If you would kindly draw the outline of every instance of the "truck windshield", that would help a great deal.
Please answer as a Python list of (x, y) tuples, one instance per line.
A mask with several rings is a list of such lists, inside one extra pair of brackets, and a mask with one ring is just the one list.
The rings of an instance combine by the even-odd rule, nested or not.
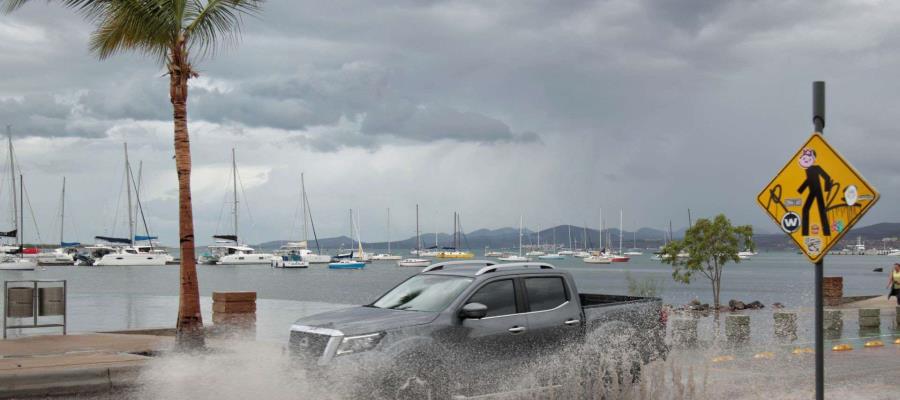
[(379, 308), (428, 312), (438, 312), (444, 309), (472, 282), (472, 278), (456, 276), (438, 275), (418, 275), (412, 277), (385, 294), (371, 306)]

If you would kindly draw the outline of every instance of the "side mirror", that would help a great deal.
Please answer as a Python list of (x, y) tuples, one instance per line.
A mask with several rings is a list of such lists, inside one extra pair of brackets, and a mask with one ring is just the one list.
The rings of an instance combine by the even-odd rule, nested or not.
[(469, 303), (464, 305), (460, 313), (460, 317), (467, 319), (479, 319), (484, 318), (487, 314), (488, 307), (481, 303)]

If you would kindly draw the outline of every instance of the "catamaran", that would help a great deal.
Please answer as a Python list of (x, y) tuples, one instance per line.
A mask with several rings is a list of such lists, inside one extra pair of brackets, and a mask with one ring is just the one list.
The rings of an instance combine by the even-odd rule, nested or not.
[[(124, 238), (108, 236), (94, 236), (99, 242), (94, 245), (85, 247), (94, 259), (93, 266), (157, 266), (166, 264), (168, 255), (163, 252), (153, 251), (156, 237), (148, 235), (136, 236), (135, 218), (138, 213), (144, 222), (145, 231), (148, 231), (140, 200), (140, 192), (134, 179), (128, 155), (127, 142), (124, 146), (125, 166), (125, 172), (127, 206), (126, 213), (128, 217), (128, 237)], [(136, 241), (147, 241), (146, 245), (140, 246), (136, 245)], [(135, 208), (134, 200), (136, 199), (137, 207)]]
[(209, 246), (210, 253), (203, 256), (202, 258), (205, 263), (210, 263), (220, 265), (238, 265), (261, 264), (270, 264), (275, 255), (267, 253), (259, 253), (251, 247), (240, 243), (238, 233), (239, 214), (238, 183), (238, 174), (236, 163), (235, 149), (232, 147), (233, 209), (232, 208), (234, 233), (233, 235), (214, 235), (213, 237), (216, 241), (214, 245)]

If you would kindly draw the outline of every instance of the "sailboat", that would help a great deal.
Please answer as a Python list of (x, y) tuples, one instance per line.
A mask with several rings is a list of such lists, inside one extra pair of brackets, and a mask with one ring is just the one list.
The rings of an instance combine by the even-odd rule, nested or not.
[[(402, 260), (398, 261), (398, 266), (405, 267), (426, 267), (430, 265), (430, 261), (426, 259), (416, 258), (407, 258)], [(416, 208), (416, 248), (413, 254), (418, 255), (420, 251), (421, 247), (421, 236), (419, 232), (419, 208), (417, 203)]]
[(402, 257), (398, 255), (393, 255), (391, 252), (391, 240), (390, 217), (390, 210), (388, 207), (387, 212), (387, 234), (388, 238), (387, 245), (388, 243), (387, 253), (379, 253), (371, 256), (371, 260), (400, 260)]
[(537, 258), (542, 259), (564, 259), (565, 257), (560, 253), (556, 243), (556, 227), (554, 227), (552, 232), (553, 234), (553, 245), (552, 249), (558, 252), (554, 253), (550, 253), (542, 255)]
[(18, 196), (19, 204), (16, 204), (16, 180), (14, 156), (10, 127), (7, 126), (11, 180), (11, 209), (13, 216), (14, 229), (7, 232), (0, 232), (0, 237), (14, 237), (16, 240), (15, 247), (5, 245), (3, 249), (7, 251), (0, 255), (0, 270), (16, 270), (27, 271), (34, 270), (37, 264), (35, 258), (25, 258), (23, 257), (24, 221), (24, 185), (20, 174), (19, 185), (20, 196)]
[(522, 247), (523, 225), (523, 220), (520, 215), (519, 232), (519, 241), (518, 254), (511, 254), (503, 256), (498, 258), (499, 261), (514, 262), (521, 262), (530, 261), (529, 257), (524, 257), (522, 254)]
[(329, 269), (360, 269), (364, 268), (366, 264), (365, 260), (367, 258), (362, 248), (358, 220), (358, 213), (357, 211), (356, 222), (354, 225), (352, 209), (350, 212), (351, 218), (351, 230), (352, 232), (355, 225), (356, 229), (356, 235), (359, 258), (360, 259), (344, 258), (336, 262), (329, 263)]
[[(321, 263), (327, 263), (331, 262), (331, 256), (318, 254), (320, 251), (314, 224), (305, 187), (305, 176), (301, 171), (301, 209), (303, 216), (303, 240), (295, 242), (288, 242), (281, 246), (276, 252), (272, 262), (274, 267), (291, 268), (307, 268), (310, 264)], [(313, 234), (316, 245), (317, 253), (312, 252), (308, 247), (309, 242), (308, 236), (310, 225), (312, 228)]]
[(216, 241), (214, 245), (209, 246), (210, 254), (205, 254), (202, 258), (202, 262), (210, 264), (229, 265), (271, 264), (274, 255), (266, 253), (259, 253), (251, 247), (240, 243), (238, 232), (239, 213), (238, 188), (238, 174), (236, 163), (235, 149), (232, 148), (233, 207), (232, 211), (233, 217), (234, 234), (230, 235), (214, 235), (213, 237)]
[(620, 210), (620, 216), (619, 239), (619, 249), (617, 253), (612, 255), (611, 258), (613, 262), (626, 262), (630, 261), (630, 257), (623, 254), (623, 212), (624, 211)]
[(570, 255), (574, 255), (572, 238), (571, 229), (571, 225), (567, 225), (568, 231), (569, 245), (567, 249), (558, 252), (559, 255), (567, 256)]
[(436, 258), (463, 259), (469, 259), (474, 257), (474, 253), (459, 250), (461, 232), (460, 229), (460, 225), (458, 213), (454, 212), (454, 225), (453, 246), (445, 248), (437, 254)]
[(493, 250), (489, 250), (489, 246), (485, 246), (484, 255), (486, 257), (499, 257), (503, 256), (503, 253), (499, 251)]
[[(136, 236), (135, 219), (136, 213), (144, 218), (136, 183), (133, 185), (134, 179), (128, 155), (127, 143), (124, 144), (125, 171), (127, 206), (126, 213), (128, 217), (128, 238), (105, 236), (94, 236), (98, 243), (85, 247), (94, 259), (93, 266), (154, 266), (165, 265), (167, 261), (167, 254), (160, 252), (152, 252), (154, 238), (148, 235)], [(148, 240), (148, 246), (138, 246), (135, 241)], [(144, 219), (145, 232), (147, 229), (146, 220)], [(135, 209), (134, 199), (137, 201), (137, 209)]]
[(65, 242), (64, 229), (65, 217), (66, 177), (63, 177), (62, 186), (62, 191), (60, 205), (60, 229), (59, 233), (60, 241), (60, 246), (51, 252), (41, 253), (37, 254), (37, 260), (39, 265), (73, 265), (77, 251), (77, 246), (82, 245), (77, 242)]
[(642, 252), (637, 248), (636, 243), (636, 229), (634, 233), (633, 231), (633, 247), (624, 253), (624, 255), (631, 256), (639, 256), (643, 255), (643, 252)]
[(603, 243), (603, 230), (602, 209), (600, 209), (600, 217), (599, 238), (599, 242), (598, 246), (601, 250), (597, 252), (591, 254), (583, 259), (584, 263), (595, 264), (610, 264), (613, 260), (604, 252)]
[(537, 233), (537, 249), (539, 250), (533, 250), (526, 253), (526, 256), (540, 256), (545, 255), (545, 252), (541, 251), (540, 231), (541, 231), (540, 225), (539, 225)]

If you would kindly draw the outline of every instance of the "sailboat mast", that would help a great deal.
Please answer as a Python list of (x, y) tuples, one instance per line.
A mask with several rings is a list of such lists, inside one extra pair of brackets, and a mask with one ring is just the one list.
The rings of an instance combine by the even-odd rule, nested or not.
[(127, 147), (127, 143), (124, 143), (125, 163), (125, 173), (127, 196), (128, 214), (129, 222), (128, 220), (129, 228), (129, 239), (128, 239), (132, 246), (134, 245), (134, 220), (131, 188), (130, 171), (130, 167)]
[(569, 250), (574, 250), (572, 242), (571, 225), (568, 225), (568, 230), (569, 246)]
[(236, 161), (235, 150), (236, 149), (232, 148), (233, 180), (233, 219), (235, 240), (235, 244), (239, 244), (238, 235), (238, 209), (239, 211), (238, 203), (237, 180), (237, 174)]
[(390, 210), (388, 207), (387, 212), (387, 226), (388, 246), (388, 254), (392, 253), (391, 252), (391, 240), (390, 219)]
[(419, 206), (420, 205), (416, 204), (416, 251), (417, 249), (416, 255), (419, 255), (419, 250), (421, 246), (421, 238), (419, 230)]
[(65, 210), (65, 195), (66, 181), (66, 177), (63, 177), (62, 189), (61, 200), (61, 206), (60, 229), (60, 245), (62, 245), (64, 238), (64, 224), (65, 218), (64, 220)]
[[(362, 249), (361, 242), (361, 236), (359, 218), (359, 213), (357, 210), (356, 217), (356, 226), (357, 242), (358, 246), (359, 256), (361, 259), (364, 258), (363, 247)], [(351, 212), (352, 214), (352, 209)]]
[(602, 242), (603, 236), (603, 225), (602, 212), (602, 208), (600, 208), (600, 219), (599, 238), (599, 242), (598, 246), (601, 252), (602, 250), (603, 252), (603, 240)]
[[(307, 200), (305, 188), (305, 181), (304, 174), (305, 173), (301, 172), (301, 207), (303, 214), (303, 241), (308, 242), (308, 212), (307, 205), (306, 207)], [(307, 248), (308, 244), (307, 242)]]
[(16, 238), (19, 242), (18, 221), (18, 211), (17, 209), (18, 205), (16, 191), (16, 179), (14, 155), (12, 140), (11, 126), (7, 125), (8, 144), (10, 165), (12, 205), (14, 229), (16, 230)]
[(619, 254), (621, 255), (623, 252), (623, 210), (620, 209), (620, 219), (619, 240)]
[(19, 202), (20, 200), (19, 208), (21, 227), (19, 230), (19, 235), (20, 239), (18, 244), (20, 257), (24, 257), (23, 247), (25, 238), (24, 237), (24, 200), (24, 188), (23, 177), (20, 173), (19, 178), (19, 193), (20, 191)]
[(523, 226), (523, 218), (520, 214), (519, 234), (519, 255), (521, 258), (522, 254), (522, 246)]

